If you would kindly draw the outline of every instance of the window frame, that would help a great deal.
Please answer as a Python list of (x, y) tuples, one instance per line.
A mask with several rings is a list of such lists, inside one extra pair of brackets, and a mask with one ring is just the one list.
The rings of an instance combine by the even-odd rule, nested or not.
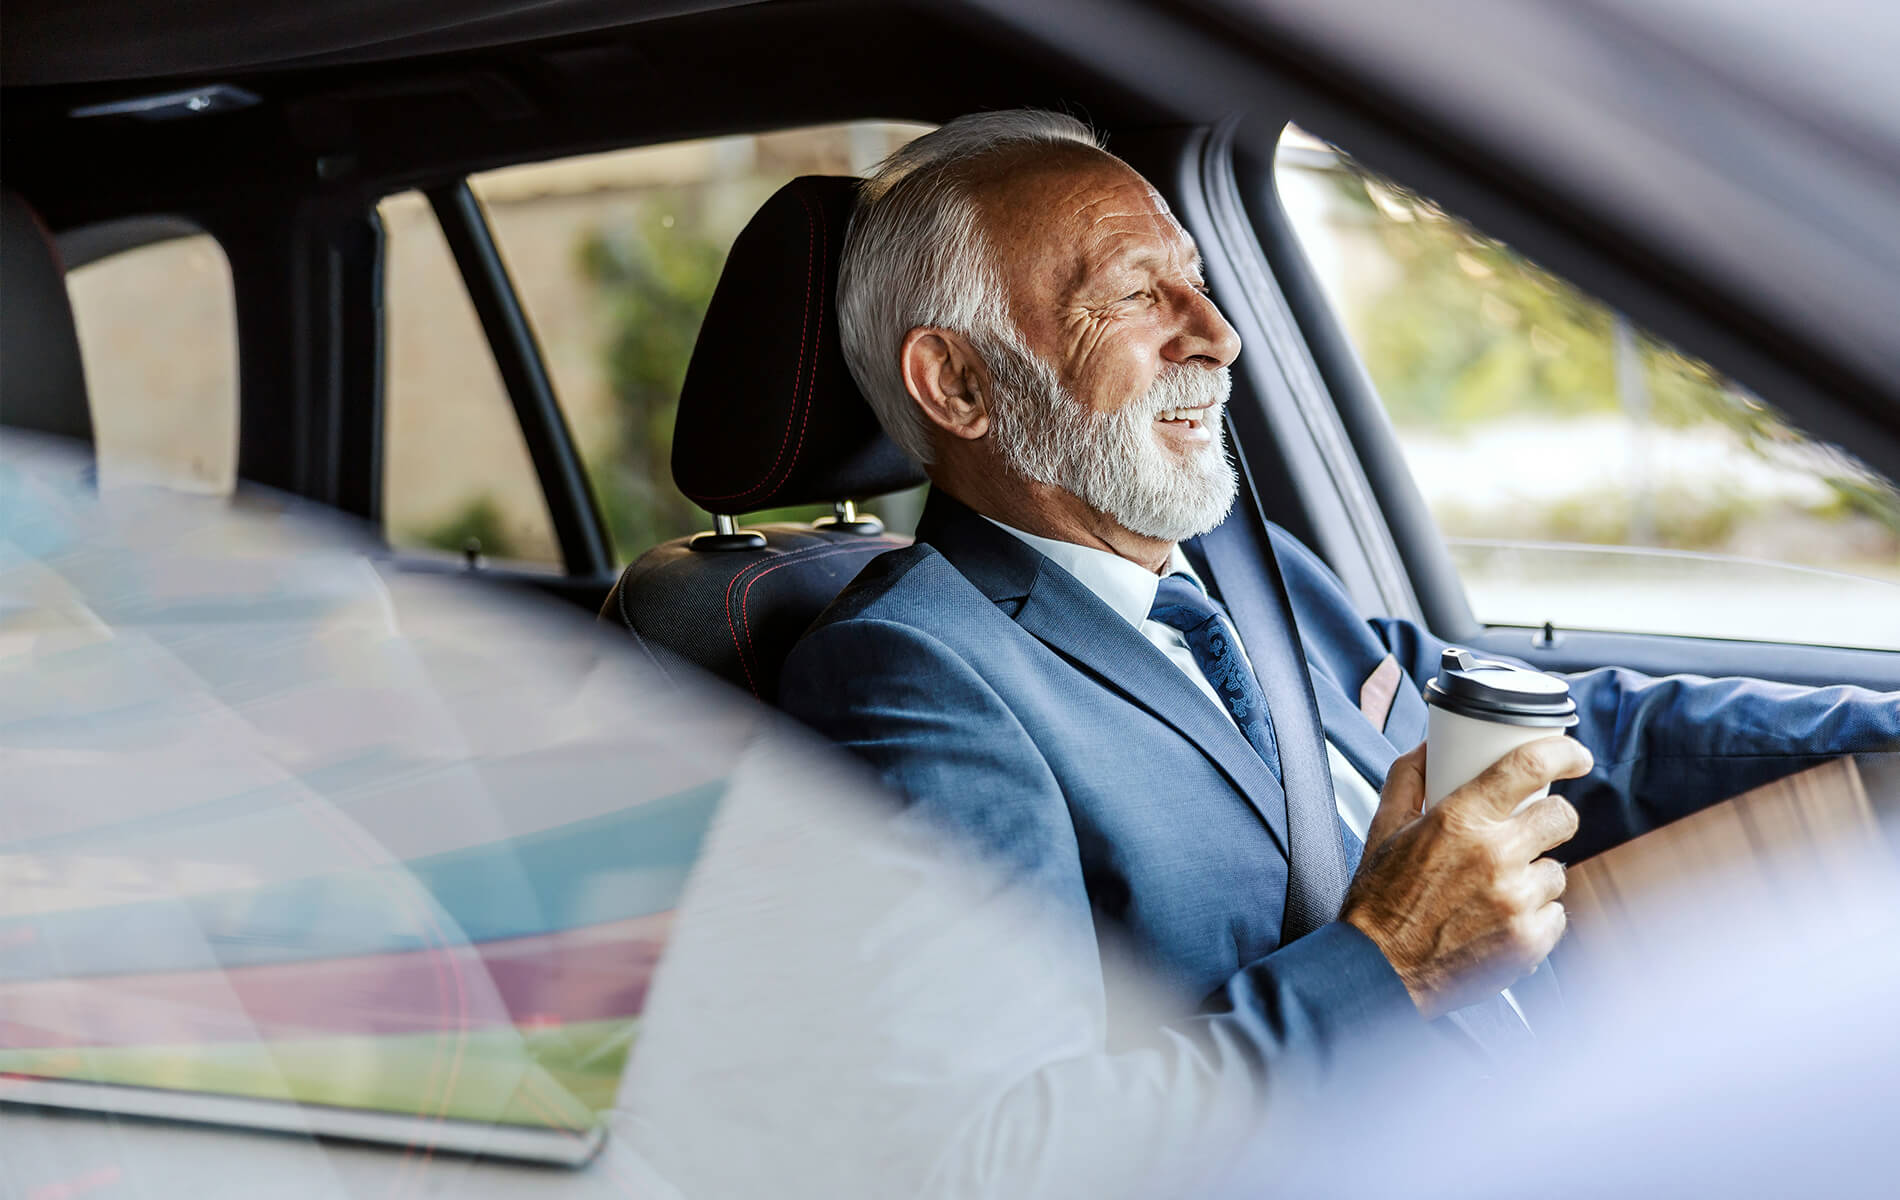
[(929, 119), (902, 115), (836, 112), (788, 123), (744, 122), (725, 127), (683, 131), (664, 137), (548, 144), (531, 152), (469, 162), (450, 171), (387, 177), (359, 192), (362, 214), (377, 232), (377, 272), (374, 326), (377, 347), (374, 389), (377, 502), (372, 518), (387, 541), (380, 501), (386, 379), (382, 359), (387, 323), (383, 302), (384, 231), (376, 207), (390, 197), (414, 190), (425, 198), (449, 246), (457, 275), (472, 303), (528, 451), (561, 555), (561, 565), (470, 559), (443, 552), (390, 547), (404, 568), (511, 576), (595, 610), (626, 565), (618, 559), (584, 459), (567, 420), (540, 340), (505, 258), (486, 207), (470, 181), (492, 171), (557, 163), (574, 157), (661, 148), (688, 141), (751, 136), (827, 126)]
[(525, 443), (553, 526), (565, 573), (569, 578), (610, 579), (617, 573), (602, 514), (596, 504), (581, 456), (559, 405), (540, 345), (497, 245), (486, 212), (464, 176), (453, 183), (422, 189), (455, 260), (459, 277), (474, 306)]
[[(444, 178), (380, 186), (364, 193), (362, 215), (376, 231), (373, 412), (374, 466), (378, 495), (372, 518), (395, 563), (405, 570), (450, 574), (478, 574), (495, 580), (533, 585), (584, 608), (595, 609), (619, 572), (582, 458), (557, 400), (541, 348), (496, 242), (485, 209), (469, 185), (467, 173), (457, 171)], [(384, 369), (388, 315), (384, 294), (387, 234), (377, 208), (385, 199), (411, 191), (421, 194), (448, 247), (456, 276), (476, 313), (478, 326), (513, 414), (555, 538), (559, 563), (523, 562), (431, 551), (389, 543), (380, 497), (386, 436), (387, 377)]]

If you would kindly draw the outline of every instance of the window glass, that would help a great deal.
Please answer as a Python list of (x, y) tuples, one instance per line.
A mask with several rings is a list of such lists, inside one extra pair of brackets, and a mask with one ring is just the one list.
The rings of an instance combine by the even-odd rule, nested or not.
[[(471, 178), (535, 331), (618, 554), (624, 561), (663, 540), (707, 529), (711, 519), (674, 488), (668, 464), (679, 390), (699, 327), (731, 243), (761, 203), (779, 187), (802, 173), (859, 173), (929, 127), (868, 122), (676, 143), (507, 168)], [(912, 528), (921, 499), (915, 492), (868, 505), (896, 530)], [(802, 508), (749, 515), (748, 522), (810, 518), (822, 509)]]
[(195, 234), (130, 249), (74, 269), (67, 278), (91, 405), (101, 485), (150, 483), (215, 495), (229, 495), (235, 483), (238, 417), (236, 321), (231, 272), (221, 246), (208, 234)]
[(517, 418), (449, 246), (426, 199), (416, 191), (386, 198), (377, 208), (384, 230), (384, 288), (385, 332), (383, 509), (386, 535), (394, 547), (457, 553), (474, 550), (491, 559), (558, 565), (561, 559), (544, 497)]
[(1277, 156), (1278, 191), (1307, 254), (1381, 396), (1409, 465), (1449, 545), (1476, 617), (1488, 623), (1900, 648), (1900, 492), (1848, 454), (1801, 434), (1767, 405), (1708, 366), (1656, 340), (1619, 314), (1425, 199), (1367, 171), (1330, 147), (1290, 128)]

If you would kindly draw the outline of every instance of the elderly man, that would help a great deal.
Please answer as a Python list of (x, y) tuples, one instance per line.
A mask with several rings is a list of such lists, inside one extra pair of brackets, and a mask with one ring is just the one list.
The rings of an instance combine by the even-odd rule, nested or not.
[[(1573, 677), (1579, 735), (1528, 744), (1421, 817), (1423, 749), (1396, 745), (1354, 705), (1327, 705), (1328, 690), (1355, 696), (1370, 673), (1395, 660), (1409, 705), (1444, 644), (1407, 622), (1362, 619), (1324, 565), (1282, 533), (1274, 541), (1323, 713), (1350, 887), (1317, 922), (1288, 920), (1287, 807), (1272, 729), (1304, 714), (1269, 712), (1228, 616), (1180, 545), (1220, 524), (1236, 497), (1220, 419), (1240, 341), (1208, 296), (1194, 244), (1155, 189), (1071, 119), (1033, 111), (965, 117), (911, 143), (868, 181), (843, 254), (839, 290), (842, 338), (854, 376), (892, 438), (926, 466), (934, 487), (913, 546), (878, 558), (808, 632), (788, 661), (780, 694), (787, 710), (861, 756), (918, 810), (981, 844), (1060, 911), (1126, 942), (1182, 998), (1159, 1044), (1188, 1072), (1265, 1074), (1290, 1051), (1325, 1053), (1380, 1025), (1453, 1013), (1474, 1042), (1492, 1049), (1523, 1039), (1524, 1025), (1497, 993), (1545, 957), (1564, 931), (1564, 869), (1545, 853), (1583, 832), (1599, 848), (1833, 753), (1900, 747), (1900, 699), (1851, 688), (1808, 690), (1741, 680), (1650, 679), (1613, 669)], [(1523, 798), (1556, 780), (1581, 780), (1567, 792), (1515, 811)]]

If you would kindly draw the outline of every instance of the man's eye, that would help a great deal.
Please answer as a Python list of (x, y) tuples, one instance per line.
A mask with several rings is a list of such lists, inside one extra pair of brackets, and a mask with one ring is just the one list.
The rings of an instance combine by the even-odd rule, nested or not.
[(1121, 302), (1137, 301), (1145, 297), (1146, 291), (1136, 291), (1122, 298)]

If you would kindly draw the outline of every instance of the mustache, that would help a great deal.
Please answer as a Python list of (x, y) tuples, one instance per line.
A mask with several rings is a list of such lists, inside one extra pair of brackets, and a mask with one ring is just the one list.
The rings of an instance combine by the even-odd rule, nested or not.
[(1208, 419), (1218, 418), (1231, 393), (1231, 373), (1228, 367), (1206, 367), (1172, 364), (1159, 373), (1146, 395), (1144, 406), (1148, 415), (1179, 409), (1210, 408)]

